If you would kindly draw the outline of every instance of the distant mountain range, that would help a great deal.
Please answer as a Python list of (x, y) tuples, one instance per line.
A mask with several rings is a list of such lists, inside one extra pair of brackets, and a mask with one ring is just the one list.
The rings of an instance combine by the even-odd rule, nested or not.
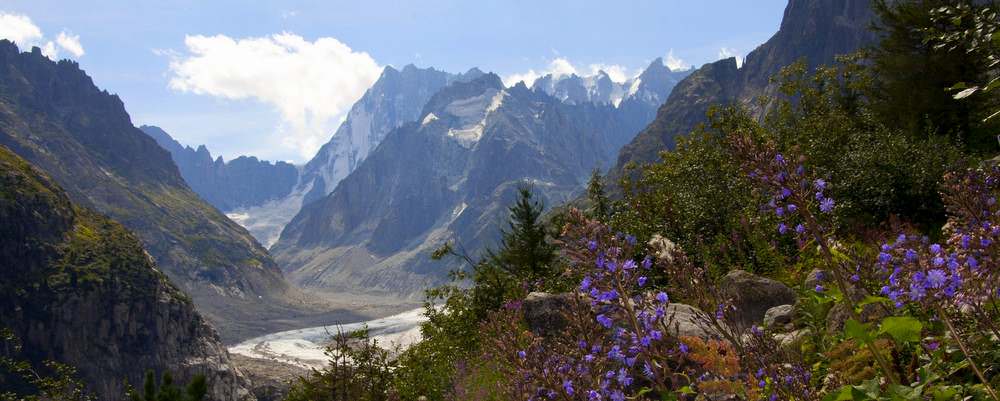
[(298, 181), (299, 172), (295, 165), (280, 161), (274, 163), (260, 160), (252, 156), (241, 156), (227, 162), (220, 156), (214, 159), (209, 151), (203, 144), (196, 149), (182, 145), (160, 128), (155, 126), (144, 125), (139, 128), (170, 153), (182, 176), (193, 191), (221, 211), (230, 211), (238, 208), (254, 206), (284, 197), (290, 192)]
[[(438, 91), (451, 83), (464, 82), (483, 76), (483, 72), (474, 68), (462, 74), (453, 74), (429, 68), (424, 69), (409, 64), (400, 70), (387, 66), (378, 80), (352, 107), (345, 120), (331, 138), (312, 159), (299, 169), (284, 162), (271, 163), (244, 156), (226, 162), (220, 158), (213, 159), (210, 151), (202, 145), (195, 149), (179, 143), (157, 126), (140, 127), (171, 154), (183, 177), (195, 192), (249, 230), (257, 239), (268, 247), (276, 242), (281, 231), (303, 205), (322, 198), (332, 192), (339, 182), (358, 167), (390, 131), (407, 122), (416, 121), (423, 106)], [(532, 90), (547, 93), (565, 103), (575, 105), (587, 103), (612, 106), (632, 124), (626, 128), (637, 132), (654, 118), (655, 111), (680, 79), (688, 75), (690, 71), (671, 71), (658, 57), (640, 75), (623, 82), (615, 82), (603, 71), (588, 77), (573, 75), (545, 75), (534, 82)]]

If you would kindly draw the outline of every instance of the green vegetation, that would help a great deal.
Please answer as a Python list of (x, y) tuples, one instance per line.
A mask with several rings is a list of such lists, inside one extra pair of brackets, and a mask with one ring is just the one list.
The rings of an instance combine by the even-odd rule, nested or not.
[(309, 378), (301, 378), (294, 383), (286, 401), (295, 401), (334, 400), (339, 401), (387, 401), (396, 395), (392, 386), (393, 372), (398, 366), (388, 351), (384, 349), (374, 340), (369, 339), (366, 329), (355, 332), (339, 332), (333, 336), (333, 341), (327, 348), (326, 353), (330, 358), (330, 364), (322, 370), (314, 370)]
[(91, 401), (96, 399), (86, 391), (84, 384), (76, 378), (76, 371), (72, 367), (52, 361), (44, 361), (41, 367), (36, 367), (22, 355), (23, 349), (19, 340), (9, 328), (0, 328), (0, 390), (0, 400), (7, 401), (41, 401), (48, 400), (71, 401)]
[(158, 384), (153, 371), (147, 371), (145, 376), (142, 394), (128, 386), (127, 392), (128, 398), (132, 401), (200, 401), (204, 400), (207, 393), (207, 383), (204, 375), (195, 375), (183, 390), (174, 384), (172, 376), (169, 372), (164, 372)]
[[(876, 1), (883, 40), (875, 47), (841, 58), (837, 64), (807, 72), (804, 61), (787, 67), (774, 81), (780, 91), (760, 120), (739, 106), (712, 109), (708, 124), (678, 141), (676, 150), (662, 153), (662, 159), (623, 177), (621, 199), (609, 200), (597, 171), (590, 180), (586, 213), (570, 210), (552, 219), (559, 227), (541, 227), (539, 208), (523, 190), (499, 249), (478, 262), (448, 245), (434, 255), (464, 257), (471, 270), (453, 274), (457, 284), (430, 292), (423, 341), (402, 354), (394, 371), (390, 395), (404, 400), (609, 399), (697, 400), (730, 396), (750, 400), (996, 400), (1000, 380), (998, 268), (1000, 170), (990, 160), (1000, 151), (996, 141), (999, 126), (997, 5), (960, 1)], [(792, 321), (783, 327), (742, 326), (719, 277), (738, 268), (786, 282), (799, 292)], [(530, 291), (566, 292), (575, 287), (586, 302), (568, 306), (567, 323), (558, 336), (543, 337), (526, 330), (521, 302)], [(717, 338), (672, 335), (664, 306), (677, 301), (700, 307), (697, 318), (717, 333)]]

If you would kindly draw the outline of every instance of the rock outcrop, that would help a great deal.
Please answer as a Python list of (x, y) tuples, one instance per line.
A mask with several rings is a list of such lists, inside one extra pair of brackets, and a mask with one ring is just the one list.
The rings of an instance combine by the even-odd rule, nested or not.
[(138, 239), (121, 225), (87, 209), (74, 205), (70, 198), (55, 182), (4, 147), (0, 147), (0, 240), (0, 326), (11, 329), (22, 343), (28, 360), (39, 366), (44, 360), (53, 360), (75, 367), (88, 389), (104, 401), (124, 399), (124, 381), (141, 384), (145, 370), (170, 371), (184, 383), (198, 373), (207, 375), (211, 400), (253, 400), (247, 380), (232, 364), (216, 333), (196, 311), (189, 298), (172, 286), (145, 251)]
[(225, 337), (245, 322), (280, 303), (288, 286), (271, 257), (247, 231), (205, 202), (189, 189), (166, 151), (132, 124), (121, 100), (116, 96), (100, 90), (76, 63), (68, 60), (53, 62), (36, 49), (23, 53), (10, 41), (0, 39), (0, 143), (52, 177), (74, 202), (115, 219), (136, 234), (159, 266), (179, 288), (192, 296), (200, 311), (212, 320)]
[(721, 279), (720, 288), (725, 295), (730, 298), (735, 311), (738, 322), (746, 326), (762, 323), (768, 310), (777, 306), (795, 304), (797, 297), (795, 291), (780, 282), (767, 278), (755, 275), (742, 270), (733, 270)]
[(874, 15), (869, 0), (789, 0), (778, 32), (766, 42), (748, 54), (741, 67), (733, 57), (704, 65), (679, 83), (657, 112), (655, 120), (620, 151), (614, 175), (620, 175), (628, 162), (645, 163), (657, 161), (660, 152), (674, 148), (676, 137), (690, 133), (697, 125), (706, 122), (706, 113), (710, 107), (741, 104), (762, 118), (767, 106), (762, 107), (756, 100), (761, 96), (769, 96), (777, 94), (777, 84), (770, 81), (782, 68), (803, 59), (810, 68), (834, 62), (835, 56), (852, 52), (875, 41), (876, 35), (868, 29)]

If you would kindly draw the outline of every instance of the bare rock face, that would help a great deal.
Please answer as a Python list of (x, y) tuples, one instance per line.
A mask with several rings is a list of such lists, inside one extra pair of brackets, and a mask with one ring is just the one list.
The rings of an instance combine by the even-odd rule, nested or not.
[[(133, 125), (121, 99), (97, 87), (89, 76), (74, 62), (67, 60), (53, 62), (38, 51), (22, 52), (10, 41), (0, 39), (0, 121), (0, 143), (52, 178), (74, 203), (110, 217), (131, 230), (156, 262), (157, 266), (180, 288), (193, 297), (199, 308), (224, 331), (228, 324), (236, 325), (251, 320), (259, 312), (281, 302), (289, 287), (268, 252), (244, 229), (192, 192), (179, 173), (169, 154), (152, 139)], [(235, 303), (243, 303), (237, 308), (229, 307)]]
[(118, 223), (72, 203), (69, 196), (50, 178), (0, 145), (0, 238), (0, 325), (12, 330), (23, 345), (23, 357), (36, 367), (48, 359), (75, 367), (80, 378), (100, 400), (124, 400), (124, 383), (141, 384), (146, 371), (170, 372), (183, 384), (197, 374), (205, 374), (208, 383), (210, 399), (225, 401), (254, 401), (245, 377), (232, 364), (216, 333), (195, 309), (191, 300), (172, 285), (146, 252), (137, 237)]
[(767, 311), (772, 307), (795, 304), (796, 298), (796, 292), (780, 282), (767, 278), (759, 276), (740, 270), (735, 270), (728, 273), (720, 282), (720, 286), (725, 294), (732, 299), (740, 323), (747, 326), (763, 322)]
[(572, 302), (572, 295), (568, 293), (560, 294), (553, 294), (538, 292), (531, 292), (523, 302), (522, 307), (525, 319), (530, 330), (534, 333), (543, 337), (556, 334), (562, 331), (567, 326), (566, 313), (571, 312)]

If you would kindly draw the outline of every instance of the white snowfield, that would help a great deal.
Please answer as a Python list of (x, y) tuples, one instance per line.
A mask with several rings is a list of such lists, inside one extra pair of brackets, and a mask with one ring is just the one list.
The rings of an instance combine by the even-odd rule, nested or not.
[(391, 350), (397, 347), (404, 349), (421, 340), (420, 324), (427, 320), (422, 307), (395, 315), (373, 320), (348, 324), (313, 327), (274, 333), (245, 341), (229, 348), (229, 352), (255, 358), (268, 359), (308, 368), (322, 369), (328, 362), (328, 357), (325, 353), (325, 346), (338, 331), (348, 333), (368, 327), (370, 338), (376, 340), (381, 347)]

